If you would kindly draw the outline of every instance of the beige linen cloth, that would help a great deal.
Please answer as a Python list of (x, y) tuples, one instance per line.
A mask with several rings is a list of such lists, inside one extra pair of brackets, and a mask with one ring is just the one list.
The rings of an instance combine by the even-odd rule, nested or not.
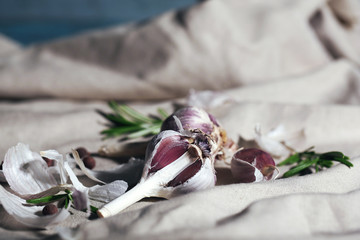
[[(360, 239), (360, 92), (360, 50), (359, 1), (291, 0), (266, 1), (254, 0), (210, 0), (201, 2), (189, 8), (166, 13), (152, 20), (83, 34), (66, 39), (23, 48), (4, 37), (0, 37), (0, 157), (4, 156), (7, 149), (19, 142), (28, 143), (33, 151), (55, 149), (64, 153), (79, 146), (84, 146), (94, 153), (104, 145), (121, 148), (121, 144), (115, 140), (102, 142), (99, 132), (104, 129), (105, 121), (95, 110), (109, 111), (105, 100), (115, 99), (125, 101), (140, 111), (146, 113), (154, 112), (159, 105), (170, 110), (173, 102), (187, 95), (190, 89), (219, 91), (233, 100), (208, 109), (216, 116), (233, 139), (254, 140), (254, 125), (260, 122), (263, 134), (282, 124), (288, 132), (303, 130), (306, 138), (301, 144), (293, 146), (299, 151), (314, 145), (319, 152), (335, 150), (342, 151), (353, 159), (353, 169), (340, 165), (316, 174), (253, 184), (233, 184), (228, 166), (220, 163), (217, 167), (218, 186), (208, 190), (189, 194), (169, 200), (144, 200), (112, 218), (90, 220), (77, 212), (58, 228), (52, 227), (46, 230), (33, 230), (19, 224), (0, 207), (0, 239), (54, 239), (70, 237), (78, 239), (348, 239)], [(107, 170), (122, 163), (98, 157), (96, 169)]]

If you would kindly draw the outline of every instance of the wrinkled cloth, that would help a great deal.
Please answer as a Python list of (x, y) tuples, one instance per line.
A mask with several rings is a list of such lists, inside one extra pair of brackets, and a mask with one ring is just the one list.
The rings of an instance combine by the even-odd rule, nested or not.
[[(143, 153), (141, 149), (132, 151), (115, 139), (103, 141), (100, 132), (106, 122), (96, 110), (109, 111), (105, 101), (113, 99), (124, 101), (142, 113), (154, 113), (159, 105), (171, 112), (173, 103), (183, 102), (190, 89), (216, 91), (232, 100), (218, 106), (209, 106), (209, 110), (219, 121), (233, 140), (244, 139), (249, 142), (255, 138), (255, 124), (261, 124), (261, 130), (265, 133), (282, 124), (288, 132), (304, 130), (305, 140), (294, 147), (300, 152), (313, 145), (318, 152), (338, 150), (351, 157), (354, 168), (338, 165), (316, 174), (251, 184), (237, 184), (232, 180), (229, 165), (218, 163), (216, 167), (218, 183), (216, 187), (163, 201), (148, 199), (140, 202), (111, 218), (91, 220), (77, 212), (58, 228), (43, 230), (33, 230), (20, 225), (0, 207), (0, 233), (2, 237), (16, 239), (60, 238), (67, 234), (80, 239), (205, 239), (358, 239), (360, 231), (360, 215), (358, 211), (360, 200), (360, 129), (358, 125), (360, 118), (360, 2), (356, 0), (291, 0), (269, 1), (207, 0), (188, 8), (169, 12), (148, 21), (96, 31), (25, 48), (0, 35), (0, 157), (4, 156), (8, 148), (19, 142), (28, 143), (34, 151), (54, 149), (64, 153), (83, 145), (94, 154), (105, 145), (118, 149), (118, 158)], [(123, 162), (98, 157), (96, 170), (112, 169)]]

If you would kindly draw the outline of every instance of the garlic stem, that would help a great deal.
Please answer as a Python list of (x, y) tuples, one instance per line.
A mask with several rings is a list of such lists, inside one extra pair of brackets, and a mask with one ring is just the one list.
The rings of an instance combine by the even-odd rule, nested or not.
[(179, 158), (170, 164), (159, 170), (149, 177), (143, 180), (137, 185), (133, 188), (124, 194), (105, 205), (97, 211), (98, 216), (103, 218), (112, 216), (120, 212), (134, 203), (146, 197), (156, 196), (157, 197), (164, 197), (163, 191), (165, 186), (187, 167), (193, 163), (194, 159), (186, 152)]
[(145, 191), (151, 192), (155, 186), (154, 185), (154, 181), (146, 181), (141, 183), (140, 183), (133, 188), (129, 191), (107, 204), (97, 211), (98, 216), (103, 218), (112, 216), (118, 213), (124, 209), (128, 207), (134, 203), (148, 196)]

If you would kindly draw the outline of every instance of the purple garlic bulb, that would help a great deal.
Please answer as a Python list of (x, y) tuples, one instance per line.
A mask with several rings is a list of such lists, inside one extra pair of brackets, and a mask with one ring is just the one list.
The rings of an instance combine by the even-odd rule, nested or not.
[(214, 186), (216, 181), (215, 171), (213, 165), (213, 161), (211, 158), (211, 151), (213, 143), (212, 139), (206, 135), (200, 132), (193, 132), (190, 136), (170, 130), (161, 132), (152, 139), (147, 148), (145, 158), (146, 161), (140, 182), (133, 188), (118, 198), (107, 204), (97, 212), (100, 217), (105, 217), (113, 215), (121, 211), (132, 204), (146, 197), (159, 197), (168, 198), (194, 191), (209, 188)]
[(163, 125), (162, 123), (161, 131), (168, 130), (173, 130), (179, 132), (184, 132), (197, 130), (202, 132), (212, 138), (216, 145), (216, 150), (212, 152), (217, 158), (221, 158), (220, 156), (223, 154), (222, 149), (225, 145), (227, 141), (226, 131), (221, 127), (215, 117), (201, 109), (194, 107), (186, 107), (177, 111), (164, 120)]
[(241, 149), (236, 152), (233, 156), (231, 162), (231, 171), (233, 176), (236, 181), (242, 183), (246, 183), (264, 181), (270, 180), (276, 177), (275, 174), (275, 169), (278, 173), (277, 167), (276, 169), (275, 163), (271, 155), (259, 149), (250, 148), (248, 149)]

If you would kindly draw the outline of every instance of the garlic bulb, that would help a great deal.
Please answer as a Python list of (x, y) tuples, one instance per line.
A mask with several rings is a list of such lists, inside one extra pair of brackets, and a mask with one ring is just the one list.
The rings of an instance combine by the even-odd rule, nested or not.
[(168, 130), (173, 130), (179, 132), (183, 132), (195, 130), (195, 129), (204, 133), (205, 134), (210, 136), (216, 144), (216, 148), (213, 152), (217, 158), (222, 158), (223, 153), (222, 148), (228, 145), (228, 141), (227, 137), (226, 132), (220, 125), (214, 116), (208, 113), (201, 109), (194, 107), (186, 107), (177, 111), (164, 120), (163, 125), (162, 123), (161, 131)]
[(241, 149), (234, 154), (231, 161), (231, 170), (232, 174), (236, 181), (242, 183), (246, 183), (264, 181), (270, 180), (276, 178), (278, 174), (274, 174), (275, 172), (279, 173), (278, 169), (275, 167), (275, 163), (271, 155), (259, 149), (250, 148), (248, 149)]
[(177, 195), (197, 190), (205, 189), (215, 185), (216, 178), (211, 153), (214, 143), (211, 138), (201, 132), (193, 131), (189, 134), (185, 135), (181, 133), (170, 130), (166, 130), (155, 136), (148, 145), (145, 158), (146, 162), (140, 182), (132, 189), (113, 201), (107, 204), (97, 212), (100, 217), (108, 217), (116, 214), (132, 204), (146, 197), (157, 197), (170, 198)]

